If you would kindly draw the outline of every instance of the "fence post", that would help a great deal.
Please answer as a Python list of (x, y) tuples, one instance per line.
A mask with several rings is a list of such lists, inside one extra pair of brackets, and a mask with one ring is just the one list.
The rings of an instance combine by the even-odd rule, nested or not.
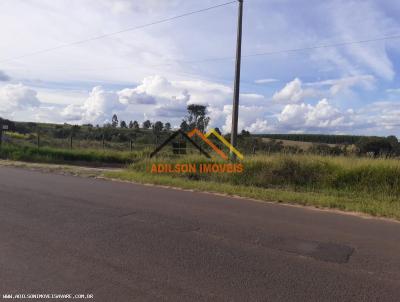
[(39, 150), (40, 146), (40, 135), (38, 131), (37, 133), (37, 147)]
[(73, 145), (73, 137), (71, 132), (70, 139), (70, 148), (72, 151)]
[(134, 151), (133, 150), (133, 141), (131, 138), (130, 143), (130, 152)]
[(104, 151), (105, 149), (105, 138), (103, 133), (102, 140), (102, 147)]

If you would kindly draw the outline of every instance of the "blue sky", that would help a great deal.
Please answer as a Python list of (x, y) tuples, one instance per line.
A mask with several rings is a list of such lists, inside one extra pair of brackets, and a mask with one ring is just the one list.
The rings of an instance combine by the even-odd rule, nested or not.
[[(168, 121), (177, 127), (185, 114), (186, 104), (199, 103), (208, 105), (212, 126), (230, 132), (233, 77), (236, 34), (237, 4), (232, 4), (177, 20), (51, 51), (15, 59), (26, 54), (80, 40), (117, 31), (215, 5), (225, 1), (163, 0), (2, 0), (0, 7), (0, 116), (17, 120), (101, 124), (109, 120), (113, 113), (117, 113), (120, 119), (142, 121), (146, 119)], [(378, 135), (400, 135), (400, 87), (398, 71), (400, 66), (400, 37), (372, 42), (311, 49), (293, 52), (287, 50), (396, 36), (400, 34), (400, 3), (394, 0), (368, 1), (245, 0), (243, 56), (261, 53), (270, 54), (243, 58), (240, 115), (239, 127), (257, 133), (336, 133)], [(223, 60), (207, 60), (215, 58), (227, 58)]]

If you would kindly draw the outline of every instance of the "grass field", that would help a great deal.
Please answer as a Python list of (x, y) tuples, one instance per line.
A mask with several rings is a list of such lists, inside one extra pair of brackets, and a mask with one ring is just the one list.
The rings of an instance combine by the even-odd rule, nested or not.
[(154, 163), (165, 163), (173, 165), (177, 163), (203, 163), (208, 160), (198, 156), (193, 156), (182, 159), (160, 158), (156, 160), (141, 160), (133, 164), (127, 170), (107, 173), (106, 177), (138, 182), (173, 186), (189, 189), (196, 189), (254, 198), (269, 201), (276, 201), (366, 213), (371, 215), (389, 217), (400, 219), (400, 164), (399, 160), (338, 157), (325, 157), (309, 155), (273, 155), (271, 156), (248, 157), (243, 163), (245, 168), (244, 173), (240, 174), (218, 173), (214, 174), (196, 174), (192, 173), (180, 174), (151, 174), (149, 168)]
[(31, 162), (54, 163), (83, 163), (100, 165), (109, 164), (127, 165), (140, 158), (147, 156), (148, 151), (125, 152), (115, 151), (107, 151), (91, 149), (77, 149), (73, 150), (52, 148), (44, 147), (39, 149), (39, 148), (28, 146), (22, 146), (3, 145), (0, 150), (0, 158), (5, 159)]
[[(274, 141), (279, 142), (282, 142), (283, 146), (292, 147), (297, 147), (305, 151), (316, 145), (316, 143), (310, 142), (297, 141), (289, 140), (277, 139)], [(269, 143), (275, 139), (267, 138), (263, 138), (262, 140), (265, 142)], [(335, 144), (323, 144), (330, 147), (334, 147), (338, 145)]]

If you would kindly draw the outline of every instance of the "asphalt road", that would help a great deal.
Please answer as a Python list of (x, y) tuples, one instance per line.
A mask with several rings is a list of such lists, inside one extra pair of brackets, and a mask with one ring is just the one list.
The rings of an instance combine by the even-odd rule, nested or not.
[(0, 168), (0, 295), (11, 293), (94, 294), (94, 301), (371, 301), (400, 301), (400, 223), (295, 207), (264, 203), (162, 188), (43, 173), (11, 168)]

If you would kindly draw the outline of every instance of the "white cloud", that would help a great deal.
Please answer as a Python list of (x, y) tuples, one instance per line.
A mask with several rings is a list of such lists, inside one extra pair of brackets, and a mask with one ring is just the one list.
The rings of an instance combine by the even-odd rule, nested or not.
[[(209, 106), (215, 106), (220, 108), (226, 104), (231, 102), (232, 96), (230, 87), (208, 82), (200, 81), (170, 81), (164, 77), (157, 75), (144, 78), (141, 84), (134, 88), (127, 88), (117, 91), (107, 91), (100, 86), (93, 88), (88, 99), (82, 104), (72, 104), (67, 106), (62, 112), (62, 116), (69, 121), (80, 122), (103, 123), (108, 120), (113, 113), (131, 118), (128, 114), (133, 111), (139, 111), (148, 118), (164, 120), (169, 119), (177, 125), (186, 115), (187, 105), (192, 104), (203, 104)], [(243, 94), (242, 96), (244, 101), (263, 100), (263, 95), (253, 94)]]
[(284, 88), (273, 95), (273, 99), (275, 102), (284, 103), (300, 103), (298, 102), (304, 101), (304, 99), (317, 96), (319, 94), (313, 89), (304, 89), (303, 86), (301, 79), (295, 78), (294, 80), (286, 84)]
[(266, 133), (270, 131), (271, 129), (272, 128), (268, 125), (268, 121), (267, 120), (257, 119), (256, 122), (253, 123), (245, 129), (251, 133)]
[(156, 104), (156, 99), (152, 96), (148, 95), (144, 92), (139, 92), (138, 93), (137, 88), (133, 89), (126, 88), (118, 92), (118, 93), (121, 103), (128, 104), (144, 104), (142, 105)]
[(317, 87), (330, 86), (329, 90), (331, 95), (334, 96), (344, 92), (348, 92), (351, 88), (356, 87), (361, 87), (365, 89), (370, 90), (374, 88), (375, 81), (375, 77), (371, 75), (359, 75), (355, 76), (352, 76), (335, 79), (328, 80), (316, 82), (305, 84), (308, 86), (315, 86)]
[(70, 105), (65, 108), (62, 113), (62, 116), (66, 119), (70, 121), (77, 121), (85, 123), (87, 122), (94, 123), (103, 123), (107, 121), (113, 113), (115, 113), (125, 109), (127, 105), (121, 102), (120, 102), (118, 94), (114, 92), (105, 90), (100, 86), (95, 86), (92, 90), (89, 96), (86, 100), (83, 105)]
[(372, 131), (377, 131), (379, 128), (397, 132), (400, 127), (400, 118), (399, 120), (400, 112), (399, 103), (395, 101), (380, 101), (369, 105), (359, 110), (359, 118), (369, 122), (374, 128)]
[[(267, 113), (267, 108), (260, 106), (250, 106), (240, 105), (239, 108), (238, 131), (240, 131), (244, 129), (251, 128), (253, 133), (260, 133), (265, 132), (265, 129), (269, 129), (268, 124), (265, 117)], [(211, 119), (210, 128), (218, 127), (223, 133), (227, 133), (231, 132), (232, 114), (232, 105), (226, 105), (221, 108), (217, 107), (209, 107), (209, 115)]]
[(0, 87), (0, 113), (4, 114), (8, 116), (13, 116), (17, 110), (24, 110), (39, 107), (41, 103), (37, 97), (37, 92), (34, 90), (27, 87), (22, 84), (7, 84), (7, 85)]
[(315, 106), (303, 103), (301, 104), (287, 104), (278, 116), (279, 126), (291, 130), (298, 130), (296, 131), (309, 130), (314, 131), (318, 129), (322, 130), (327, 129), (333, 131), (345, 128), (350, 129), (348, 128), (354, 125), (352, 118), (352, 112), (351, 110), (344, 112), (340, 111), (340, 109), (331, 105), (327, 99), (321, 99)]
[(268, 84), (273, 83), (279, 81), (276, 79), (271, 78), (267, 78), (265, 79), (261, 79), (255, 80), (255, 83), (258, 84)]
[(363, 88), (365, 90), (371, 90), (375, 88), (375, 77), (371, 75), (357, 75), (353, 76), (350, 76), (339, 78), (307, 83), (303, 83), (300, 79), (296, 78), (292, 81), (286, 84), (284, 88), (274, 94), (272, 100), (278, 104), (304, 104), (308, 100), (313, 100), (323, 98), (332, 98), (336, 96), (337, 98), (352, 97), (354, 93), (353, 89), (357, 87)]

